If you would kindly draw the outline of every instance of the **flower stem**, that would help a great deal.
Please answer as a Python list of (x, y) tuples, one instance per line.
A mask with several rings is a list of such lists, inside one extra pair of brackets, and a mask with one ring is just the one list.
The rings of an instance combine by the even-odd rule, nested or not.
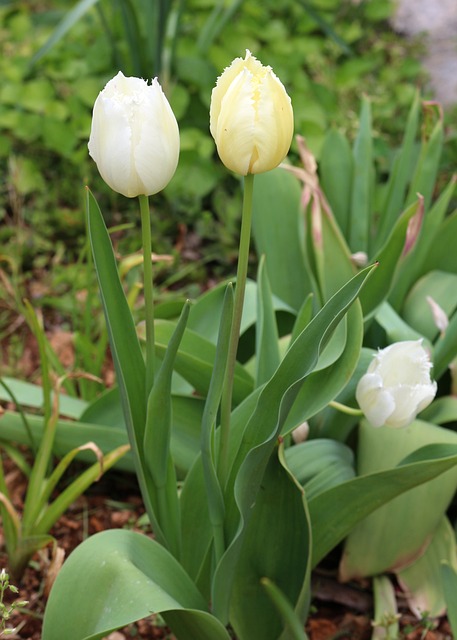
[(146, 402), (154, 382), (154, 352), (155, 348), (154, 327), (153, 285), (152, 259), (151, 258), (152, 252), (151, 233), (149, 203), (148, 196), (144, 195), (139, 195), (141, 218), (143, 254), (144, 288), (145, 308), (146, 340)]
[(359, 416), (363, 416), (363, 412), (359, 409), (350, 407), (336, 401), (331, 401), (330, 403), (329, 401), (329, 406), (339, 411), (348, 415)]
[(233, 384), (240, 330), (244, 301), (249, 254), (252, 214), (252, 202), (254, 178), (254, 174), (248, 174), (244, 180), (244, 190), (242, 216), (240, 240), (233, 314), (233, 318), (230, 335), (228, 356), (224, 387), (221, 400), (221, 426), (218, 465), (218, 474), (223, 488), (227, 480), (228, 468), (229, 439)]

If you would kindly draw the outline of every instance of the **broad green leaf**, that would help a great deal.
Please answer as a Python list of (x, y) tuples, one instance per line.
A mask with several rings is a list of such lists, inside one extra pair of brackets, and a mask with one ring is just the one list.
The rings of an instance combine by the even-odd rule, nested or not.
[(433, 358), (434, 368), (433, 373), (436, 379), (440, 379), (457, 355), (457, 312), (454, 312), (444, 333), (439, 336), (434, 345), (434, 351)]
[(230, 338), (233, 321), (234, 295), (232, 285), (227, 285), (226, 293), (220, 323), (220, 327), (213, 372), (209, 389), (205, 404), (201, 426), (201, 456), (204, 476), (209, 518), (212, 526), (215, 558), (214, 563), (218, 562), (223, 553), (225, 546), (223, 529), (225, 510), (222, 490), (217, 473), (217, 465), (221, 447), (216, 447), (215, 434), (217, 416), (223, 393), (228, 363), (230, 344)]
[(443, 616), (446, 610), (446, 605), (442, 577), (441, 563), (445, 562), (455, 570), (457, 570), (457, 559), (455, 535), (452, 526), (447, 518), (443, 517), (437, 527), (430, 542), (423, 553), (411, 564), (396, 572), (397, 578), (403, 590), (410, 609), (419, 619), (426, 615), (431, 618)]
[(435, 270), (439, 270), (457, 274), (457, 253), (455, 250), (455, 239), (457, 236), (457, 211), (455, 211), (444, 220), (438, 231), (426, 257), (422, 269), (422, 273)]
[(363, 338), (363, 320), (360, 303), (356, 302), (349, 310), (346, 318), (342, 321), (330, 340), (322, 355), (322, 358), (342, 327), (347, 331), (343, 345), (343, 349), (336, 359), (326, 367), (320, 367), (321, 358), (319, 358), (316, 368), (305, 379), (290, 410), (282, 430), (282, 436), (320, 411), (340, 393), (350, 380), (357, 365)]
[(420, 102), (419, 93), (416, 92), (408, 117), (405, 132), (400, 150), (395, 157), (386, 192), (386, 198), (382, 210), (380, 222), (378, 228), (377, 235), (374, 241), (374, 247), (379, 248), (383, 245), (401, 212), (403, 211), (405, 203), (406, 189), (411, 176), (415, 160), (416, 148), (416, 139), (419, 121), (419, 112)]
[[(178, 351), (175, 363), (175, 370), (193, 385), (197, 392), (203, 396), (207, 396), (213, 369), (216, 350), (216, 345), (192, 330), (186, 329)], [(240, 363), (236, 363), (233, 394), (234, 402), (238, 403), (246, 397), (253, 389), (253, 380)], [(156, 323), (156, 332), (155, 337), (157, 354), (162, 357), (165, 351), (174, 329), (175, 323), (159, 319)]]
[(305, 299), (298, 313), (292, 329), (289, 346), (292, 345), (295, 340), (298, 336), (311, 320), (313, 315), (313, 294), (309, 294)]
[(448, 317), (453, 314), (457, 306), (457, 274), (453, 274), (440, 271), (432, 271), (417, 281), (405, 300), (402, 312), (402, 316), (407, 323), (420, 334), (426, 337), (432, 342), (440, 332), (435, 322), (432, 309), (427, 299), (431, 299), (438, 304)]
[[(97, 443), (102, 452), (106, 453), (116, 447), (127, 443), (127, 436), (125, 428), (111, 427), (73, 421), (59, 420), (57, 424), (53, 452), (58, 457), (62, 457), (71, 450), (91, 440)], [(7, 410), (0, 418), (0, 427), (1, 439), (21, 444), (28, 445), (29, 441), (19, 414)], [(44, 428), (43, 417), (25, 414), (31, 429), (37, 440), (41, 438)], [(125, 470), (133, 471), (133, 460), (131, 454), (128, 454), (118, 462), (117, 468)], [(81, 460), (93, 462), (93, 456), (90, 452), (82, 451), (79, 456)]]
[[(355, 478), (320, 494), (309, 503), (313, 534), (313, 566), (317, 565), (325, 556), (332, 549), (346, 537), (355, 525), (382, 505), (387, 503), (397, 496), (430, 480), (449, 470), (454, 469), (457, 464), (457, 445), (447, 444), (421, 448), (402, 462), (399, 467)], [(408, 532), (412, 531), (408, 526)]]
[(179, 506), (176, 483), (176, 475), (170, 451), (172, 420), (172, 401), (171, 394), (173, 367), (178, 349), (185, 329), (189, 311), (189, 304), (185, 304), (179, 320), (169, 342), (160, 368), (155, 379), (148, 398), (146, 420), (143, 445), (143, 454), (148, 471), (152, 481), (150, 488), (150, 498), (153, 503), (157, 520), (167, 543), (167, 547), (175, 556), (179, 558), (181, 545), (180, 536)]
[[(316, 416), (310, 420), (310, 433), (313, 438), (328, 438), (340, 442), (346, 442), (352, 431), (361, 418), (357, 415), (350, 415), (342, 412), (336, 408), (328, 406)], [(362, 348), (359, 355), (353, 374), (348, 382), (341, 391), (334, 399), (338, 402), (351, 408), (358, 409), (358, 405), (355, 398), (356, 387), (360, 379), (366, 372), (375, 352), (371, 349), (366, 348)]]
[(398, 271), (391, 296), (397, 307), (399, 306), (414, 283), (419, 277), (428, 271), (424, 266), (430, 253), (435, 245), (435, 239), (445, 218), (446, 213), (451, 199), (455, 191), (457, 176), (453, 176), (450, 181), (449, 184), (432, 207), (425, 211), (424, 221), (421, 227), (420, 232), (411, 249), (402, 261)]
[(410, 186), (406, 201), (406, 205), (411, 204), (416, 198), (418, 193), (423, 196), (425, 210), (428, 210), (434, 189), (442, 151), (444, 135), (443, 128), (442, 116), (438, 115), (438, 120), (428, 140), (422, 142), (420, 155), (418, 161)]
[(311, 210), (310, 215), (315, 217), (320, 216), (319, 229), (321, 235), (320, 242), (314, 241), (313, 246), (316, 264), (320, 264), (319, 272), (316, 276), (320, 286), (323, 301), (326, 301), (348, 281), (357, 272), (351, 258), (351, 253), (346, 241), (335, 220), (332, 212), (326, 208), (323, 203), (319, 209), (311, 204)]
[(280, 362), (280, 357), (278, 343), (279, 338), (275, 315), (272, 301), (272, 297), (265, 256), (261, 256), (258, 273), (257, 304), (256, 343), (256, 364), (255, 387), (260, 386), (270, 379)]
[[(210, 600), (209, 570), (205, 562), (211, 542), (211, 535), (212, 531), (209, 516), (205, 491), (203, 469), (200, 455), (186, 477), (181, 493), (181, 510), (183, 533), (183, 548), (181, 561), (186, 570)], [(231, 417), (230, 448), (230, 459), (232, 462), (239, 447), (245, 426), (254, 410), (260, 393), (259, 387), (239, 405), (233, 411)], [(186, 534), (189, 530), (194, 532), (192, 537)]]
[(400, 630), (398, 620), (398, 609), (395, 594), (395, 590), (393, 585), (388, 576), (375, 576), (373, 580), (373, 588), (375, 615), (374, 620), (372, 623), (374, 629), (371, 640), (398, 640)]
[(416, 202), (411, 205), (405, 210), (397, 221), (387, 241), (376, 256), (379, 267), (373, 275), (369, 283), (360, 296), (365, 317), (371, 315), (388, 295), (391, 289), (397, 266), (401, 258), (407, 236), (408, 225), (413, 216), (421, 216), (423, 213), (423, 202), (420, 197)]
[(288, 448), (285, 453), (287, 464), (291, 472), (304, 489), (308, 502), (321, 493), (348, 480), (352, 479), (355, 475), (354, 464), (354, 456), (352, 450), (343, 443), (327, 439), (317, 439), (304, 442)]
[(304, 224), (300, 201), (300, 187), (296, 178), (281, 168), (256, 176), (253, 198), (253, 213), (252, 222), (253, 236), (258, 256), (267, 255), (268, 267), (272, 292), (294, 309), (298, 310), (306, 296), (313, 290), (305, 263), (303, 239), (304, 235)]
[(457, 634), (457, 571), (449, 563), (443, 562), (441, 566), (444, 592), (446, 601), (448, 618), (454, 638)]
[(435, 399), (428, 407), (421, 412), (420, 417), (423, 420), (435, 424), (442, 425), (451, 422), (457, 422), (457, 397), (453, 396), (447, 396)]
[[(172, 408), (171, 452), (178, 474), (183, 477), (192, 465), (200, 449), (200, 432), (203, 407), (203, 400), (194, 396), (179, 395), (174, 393), (171, 398)], [(103, 440), (100, 446), (103, 452), (107, 452), (105, 441), (109, 436), (109, 427), (125, 432), (125, 442), (127, 438), (119, 391), (118, 387), (113, 387), (102, 394), (88, 406), (86, 410), (81, 416), (81, 422), (87, 422), (93, 425), (103, 425), (107, 428), (102, 430)], [(133, 463), (129, 455), (128, 469), (133, 471)], [(115, 440), (111, 449), (119, 443)], [(58, 440), (60, 427), (58, 425), (57, 434)], [(94, 434), (94, 440), (99, 444)]]
[(239, 639), (260, 638), (264, 640), (276, 640), (280, 635), (283, 625), (282, 618), (271, 604), (260, 581), (264, 578), (269, 578), (280, 590), (294, 607), (298, 599), (307, 573), (310, 547), (310, 529), (303, 492), (279, 462), (277, 453), (273, 451), (262, 480), (262, 488), (253, 507), (253, 514), (248, 523), (236, 569), (230, 608), (230, 621)]
[(400, 341), (411, 340), (418, 340), (423, 338), (423, 336), (408, 325), (392, 307), (386, 300), (377, 308), (375, 318), (377, 323), (385, 330), (388, 341), (389, 344)]
[(362, 251), (368, 254), (369, 233), (371, 222), (372, 196), (371, 192), (372, 172), (372, 142), (371, 119), (371, 107), (368, 98), (364, 96), (362, 101), (359, 130), (354, 143), (353, 152), (354, 163), (349, 224), (349, 244), (352, 252)]
[(148, 398), (146, 422), (143, 443), (146, 463), (156, 488), (163, 488), (166, 483), (170, 453), (171, 428), (172, 424), (172, 410), (171, 391), (173, 367), (186, 325), (190, 306), (186, 304), (169, 342), (161, 365)]
[(110, 238), (101, 213), (96, 201), (91, 192), (87, 190), (88, 231), (101, 295), (112, 353), (120, 392), (129, 442), (131, 446), (137, 476), (146, 510), (158, 541), (165, 542), (162, 531), (155, 517), (155, 509), (152, 500), (154, 489), (147, 471), (147, 467), (143, 452), (143, 442), (146, 418), (145, 364), (130, 309), (121, 284)]
[[(219, 323), (223, 306), (225, 294), (228, 282), (222, 282), (203, 294), (193, 303), (189, 317), (188, 328), (204, 337), (215, 345), (217, 343), (219, 328)], [(248, 328), (255, 324), (256, 318), (256, 307), (257, 283), (252, 280), (248, 279), (246, 283), (245, 295), (242, 319), (241, 324), (240, 333), (244, 334)]]
[(261, 581), (262, 586), (280, 615), (281, 615), (285, 628), (283, 634), (286, 637), (295, 640), (308, 640), (308, 637), (305, 632), (303, 623), (292, 607), (289, 601), (284, 594), (272, 581), (267, 578), (262, 578)]
[(349, 229), (350, 204), (353, 167), (353, 157), (349, 143), (344, 135), (336, 129), (331, 129), (326, 135), (321, 151), (321, 155), (319, 165), (321, 186), (341, 231), (347, 238)]
[[(137, 620), (147, 617), (153, 613), (160, 613), (172, 628), (177, 636), (183, 640), (229, 640), (229, 635), (222, 625), (208, 613), (206, 603), (186, 573), (179, 564), (161, 545), (143, 535), (125, 530), (111, 530), (90, 537), (73, 552), (59, 573), (50, 594), (43, 624), (43, 640), (99, 640), (115, 630)], [(75, 585), (85, 586), (75, 590)]]
[[(7, 377), (2, 378), (13, 393), (18, 403), (23, 407), (29, 407), (39, 409), (43, 407), (43, 390), (41, 386), (13, 378)], [(83, 400), (69, 396), (65, 394), (59, 394), (59, 414), (71, 418), (78, 420), (83, 412), (87, 407), (87, 403)], [(10, 402), (11, 398), (4, 388), (0, 385), (0, 400)]]
[(241, 442), (232, 467), (226, 495), (227, 515), (226, 535), (230, 544), (216, 571), (212, 598), (214, 609), (220, 619), (227, 620), (231, 588), (235, 568), (243, 539), (243, 535), (251, 514), (251, 507), (255, 500), (261, 485), (263, 474), (287, 414), (295, 399), (303, 380), (316, 363), (320, 353), (338, 324), (357, 296), (372, 268), (361, 272), (336, 293), (300, 334), (286, 354), (274, 375), (260, 391), (257, 404), (245, 428)]
[[(408, 564), (417, 557), (442, 518), (455, 492), (457, 485), (457, 466), (446, 473), (396, 498), (377, 510), (358, 524), (351, 532), (346, 541), (340, 570), (345, 579), (367, 576), (395, 570)], [(416, 421), (404, 429), (393, 429), (386, 427), (375, 429), (365, 422), (361, 423), (359, 431), (358, 456), (358, 473), (362, 481), (365, 476), (392, 469), (407, 455), (425, 445), (439, 443), (457, 446), (457, 433), (420, 421)]]

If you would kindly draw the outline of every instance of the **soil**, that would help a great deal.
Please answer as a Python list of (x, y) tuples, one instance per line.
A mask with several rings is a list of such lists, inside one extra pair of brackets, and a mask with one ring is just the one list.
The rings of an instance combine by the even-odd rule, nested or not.
[[(58, 547), (57, 562), (53, 562), (51, 549), (45, 549), (34, 556), (20, 583), (14, 583), (19, 589), (16, 600), (28, 600), (27, 607), (14, 613), (6, 626), (10, 629), (15, 627), (18, 631), (8, 637), (18, 640), (40, 640), (43, 616), (48, 594), (60, 563), (87, 537), (101, 531), (113, 528), (128, 528), (152, 537), (152, 532), (141, 524), (144, 508), (134, 476), (111, 471), (106, 474), (69, 508), (51, 531)], [(324, 567), (319, 567), (313, 576), (313, 600), (306, 630), (309, 640), (371, 640), (373, 632), (373, 601), (370, 583), (343, 585), (336, 580), (337, 553)], [(446, 618), (437, 621), (417, 620), (405, 607), (400, 610), (400, 640), (452, 640), (452, 634)], [(151, 640), (171, 640), (175, 638), (160, 618), (152, 616), (108, 635), (106, 640), (146, 639)], [(22, 332), (23, 355), (14, 367), (23, 379), (39, 380), (39, 359), (35, 341), (23, 325), (15, 329)], [(5, 474), (15, 507), (20, 511), (27, 481), (8, 458), (4, 457)], [(71, 367), (74, 353), (72, 343), (56, 323), (48, 333), (61, 360), (67, 358), (66, 364)], [(4, 548), (2, 530), (0, 526), (0, 569), (8, 570), (8, 561)], [(103, 376), (106, 387), (113, 383), (112, 363), (108, 364)], [(3, 364), (9, 363), (8, 339), (1, 346)], [(73, 472), (78, 473), (77, 465)]]
[[(127, 528), (141, 532), (145, 535), (152, 535), (150, 530), (141, 525), (141, 517), (144, 511), (134, 477), (127, 474), (109, 472), (83, 496), (76, 501), (51, 531), (61, 552), (61, 561), (88, 536), (109, 528)], [(332, 569), (320, 567), (313, 576), (313, 598), (310, 617), (305, 628), (310, 640), (370, 640), (373, 632), (372, 619), (372, 596), (369, 581), (362, 585), (343, 585), (339, 584)], [(17, 632), (8, 637), (25, 640), (40, 640), (43, 614), (54, 571), (51, 560), (51, 549), (45, 549), (34, 556), (19, 586), (18, 600), (28, 600), (26, 609), (15, 612), (8, 623), (8, 628), (17, 627)], [(452, 640), (452, 634), (447, 620), (443, 619), (428, 625), (428, 621), (419, 621), (403, 608), (400, 621), (402, 631), (399, 637), (404, 640)], [(110, 634), (106, 640), (149, 639), (175, 640), (173, 636), (161, 620), (152, 616), (128, 627)], [(9, 460), (5, 458), (5, 469), (9, 486), (13, 488), (15, 507), (20, 508), (26, 480)], [(4, 552), (0, 554), (0, 567), (8, 570), (7, 558)], [(0, 549), (3, 542), (0, 529)]]

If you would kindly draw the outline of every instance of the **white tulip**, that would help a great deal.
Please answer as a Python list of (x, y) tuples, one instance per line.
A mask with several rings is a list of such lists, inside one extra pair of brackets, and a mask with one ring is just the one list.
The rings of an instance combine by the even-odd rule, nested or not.
[(362, 411), (370, 423), (375, 427), (384, 425), (396, 428), (405, 427), (413, 421), (418, 413), (428, 406), (436, 395), (437, 385), (430, 377), (430, 370), (433, 366), (426, 351), (422, 346), (421, 341), (411, 341), (397, 342), (380, 351), (376, 354), (367, 371), (359, 381), (356, 392), (356, 398)]
[(210, 112), (210, 131), (216, 143), (219, 155), (223, 163), (231, 170), (241, 175), (262, 173), (277, 167), (287, 155), (292, 140), (294, 124), (291, 101), (282, 83), (269, 66), (264, 66), (247, 50), (245, 58), (236, 58), (218, 79), (212, 92)]
[(177, 166), (179, 154), (179, 131), (177, 121), (157, 79), (153, 80), (151, 85), (139, 78), (124, 76), (120, 71), (101, 91), (94, 104), (92, 125), (88, 147), (90, 155), (95, 161), (102, 177), (113, 190), (129, 197), (155, 194), (164, 188), (172, 178)]

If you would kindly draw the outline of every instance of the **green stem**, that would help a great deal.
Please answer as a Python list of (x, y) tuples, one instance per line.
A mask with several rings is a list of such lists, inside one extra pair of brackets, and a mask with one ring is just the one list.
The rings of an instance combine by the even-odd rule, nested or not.
[(146, 402), (154, 382), (154, 351), (155, 347), (154, 326), (153, 285), (151, 231), (149, 205), (148, 195), (139, 195), (141, 218), (143, 254), (144, 288), (145, 308), (146, 340)]
[(339, 411), (348, 415), (359, 416), (364, 416), (363, 412), (359, 409), (350, 407), (336, 401), (331, 401), (330, 403), (329, 401), (329, 406)]
[(228, 356), (224, 387), (221, 400), (221, 421), (218, 470), (221, 487), (225, 487), (228, 471), (228, 464), (230, 419), (232, 407), (232, 394), (237, 352), (244, 301), (249, 254), (252, 214), (252, 202), (254, 178), (254, 174), (248, 174), (245, 178), (241, 229), (233, 315), (229, 344)]

